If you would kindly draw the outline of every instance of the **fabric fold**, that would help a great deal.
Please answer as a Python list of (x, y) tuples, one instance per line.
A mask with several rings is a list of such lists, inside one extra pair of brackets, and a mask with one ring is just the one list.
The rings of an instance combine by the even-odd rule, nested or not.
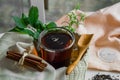
[[(11, 79), (14, 80), (29, 80), (27, 79), (32, 80), (70, 80), (68, 79), (75, 80), (79, 80), (79, 75), (81, 76), (80, 79), (84, 80), (85, 78), (84, 76), (87, 68), (86, 63), (87, 63), (86, 61), (86, 57), (82, 58), (84, 59), (82, 60), (78, 63), (77, 68), (74, 69), (71, 74), (66, 76), (66, 67), (63, 67), (56, 70), (49, 64), (45, 61), (43, 60), (41, 61), (47, 64), (47, 66), (44, 70), (43, 72), (39, 72), (39, 71), (26, 67), (28, 68), (23, 68), (23, 66), (21, 70), (21, 67), (17, 64), (16, 63), (16, 62), (10, 59), (6, 58), (6, 52), (8, 51), (12, 51), (17, 52), (21, 54), (22, 54), (27, 51), (29, 52), (30, 48), (34, 46), (33, 44), (33, 40), (32, 37), (31, 37), (27, 35), (21, 34), (14, 32), (6, 32), (8, 33), (4, 33), (4, 34), (0, 39), (0, 80), (7, 80)], [(74, 78), (75, 77), (77, 78)]]
[[(83, 30), (81, 26), (78, 26), (76, 29), (78, 34), (79, 32), (80, 34), (85, 32), (86, 33), (87, 31), (87, 34), (94, 34), (93, 38), (89, 47), (88, 56), (89, 56), (88, 61), (88, 68), (97, 69), (97, 70), (112, 71), (116, 71), (120, 72), (120, 2), (113, 5), (99, 10), (95, 12), (85, 12), (86, 16), (84, 23), (84, 29), (86, 30)], [(67, 21), (69, 21), (68, 17), (65, 15), (58, 20), (55, 22), (59, 25), (68, 25), (66, 24), (62, 24), (62, 22)], [(82, 12), (81, 11), (77, 11), (76, 15), (77, 13), (78, 15)], [(109, 62), (109, 60), (112, 61), (114, 62)], [(111, 60), (114, 59), (116, 60)], [(107, 48), (107, 52), (106, 50)]]

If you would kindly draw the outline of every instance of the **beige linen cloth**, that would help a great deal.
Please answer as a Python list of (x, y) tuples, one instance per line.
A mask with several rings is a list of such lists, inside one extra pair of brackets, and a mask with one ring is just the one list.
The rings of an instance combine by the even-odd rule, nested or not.
[(24, 52), (25, 51), (31, 49), (32, 46), (33, 48), (33, 38), (32, 38), (29, 36), (24, 34), (20, 34), (15, 32), (7, 32), (5, 33), (0, 35), (1, 39), (0, 37), (0, 80), (83, 80), (85, 79), (85, 75), (87, 68), (87, 56), (84, 57), (78, 64), (75, 68), (70, 75), (66, 75), (66, 67), (62, 67), (56, 70), (49, 64), (43, 60), (43, 62), (44, 62), (48, 65), (43, 72), (40, 72), (36, 70), (26, 67), (22, 67), (18, 65), (19, 64), (14, 61), (7, 58), (6, 57), (6, 53), (8, 50), (16, 52), (23, 54)]
[(89, 34), (90, 33), (94, 33), (94, 37), (91, 44), (89, 54), (89, 58), (88, 62), (89, 64), (89, 68), (100, 69), (100, 70), (113, 71), (119, 71), (120, 73), (120, 3), (118, 3), (110, 7), (102, 9), (101, 10), (94, 13), (86, 18), (85, 22), (85, 26)]
[(66, 68), (64, 67), (57, 70), (56, 71), (53, 67), (43, 60), (43, 62), (44, 62), (48, 65), (43, 72), (40, 72), (36, 70), (30, 68), (22, 67), (17, 64), (18, 63), (14, 61), (7, 58), (6, 57), (6, 53), (8, 50), (20, 53), (22, 54), (25, 51), (29, 49), (33, 46), (33, 38), (27, 35), (21, 34), (14, 32), (7, 32), (5, 33), (0, 35), (1, 36), (3, 36), (0, 39), (0, 80), (66, 80), (65, 71)]
[[(88, 68), (103, 70), (108, 71), (119, 71), (120, 73), (120, 2), (118, 3), (113, 5), (99, 10), (100, 11), (92, 12), (85, 12), (86, 16), (85, 20), (84, 25), (79, 25), (77, 28), (77, 33), (83, 34), (84, 33), (93, 33), (94, 35), (90, 45), (89, 48), (88, 55), (89, 53), (88, 64)], [(67, 25), (62, 23), (64, 22), (62, 21), (68, 21), (68, 17), (67, 16), (63, 16), (63, 17), (59, 19), (56, 23), (60, 26), (63, 25)], [(81, 12), (82, 11), (77, 11), (77, 14), (80, 14)]]

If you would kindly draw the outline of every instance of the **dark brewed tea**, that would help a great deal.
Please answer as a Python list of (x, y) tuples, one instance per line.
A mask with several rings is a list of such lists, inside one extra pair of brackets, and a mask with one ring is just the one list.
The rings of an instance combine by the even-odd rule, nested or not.
[(64, 33), (62, 33), (52, 32), (47, 34), (42, 38), (42, 42), (44, 46), (50, 49), (55, 49), (53, 50), (59, 49), (63, 49), (67, 47), (71, 44), (72, 40), (72, 39), (68, 34)]
[(73, 43), (73, 39), (71, 35), (63, 31), (49, 31), (51, 32), (47, 32), (41, 39), (41, 43), (43, 44), (40, 44), (45, 46), (43, 48), (43, 46), (39, 48), (41, 48), (42, 58), (48, 62), (56, 68), (62, 67), (64, 66), (68, 66), (70, 61), (71, 54), (72, 48), (70, 45)]

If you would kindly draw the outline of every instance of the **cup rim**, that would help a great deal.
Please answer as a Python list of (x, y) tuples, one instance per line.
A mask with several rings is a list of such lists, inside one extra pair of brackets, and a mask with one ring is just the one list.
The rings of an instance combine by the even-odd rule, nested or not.
[[(55, 51), (60, 52), (66, 50), (72, 47), (75, 42), (75, 38), (74, 33), (73, 33), (67, 29), (62, 27), (54, 27), (56, 28), (47, 29), (46, 31), (46, 29), (41, 32), (39, 36), (38, 43), (39, 41), (39, 49), (40, 47), (44, 49), (46, 50), (44, 51), (53, 52), (57, 52)], [(41, 43), (41, 40), (42, 38), (45, 34), (46, 33), (51, 30), (57, 30), (55, 29), (60, 30), (62, 30), (67, 32), (70, 36), (72, 39), (72, 43), (68, 46), (64, 48), (60, 49), (52, 49), (48, 48)]]

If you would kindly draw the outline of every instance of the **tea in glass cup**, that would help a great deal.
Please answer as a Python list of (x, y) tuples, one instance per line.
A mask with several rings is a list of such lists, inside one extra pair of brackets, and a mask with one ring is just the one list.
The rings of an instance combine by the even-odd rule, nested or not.
[(73, 45), (75, 41), (75, 38), (73, 33), (66, 29), (61, 27), (57, 27), (57, 28), (48, 29), (41, 32), (39, 39), (39, 46), (41, 53), (42, 56), (41, 57), (49, 63), (56, 69), (64, 66), (68, 66), (70, 63), (71, 54)]

